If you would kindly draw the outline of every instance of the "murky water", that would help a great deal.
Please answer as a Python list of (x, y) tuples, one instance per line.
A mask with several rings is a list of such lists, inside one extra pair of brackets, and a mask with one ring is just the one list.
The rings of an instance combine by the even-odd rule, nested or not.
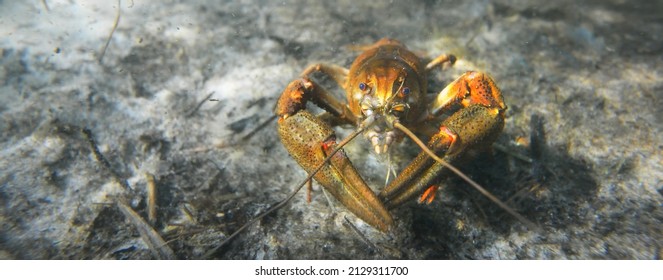
[[(140, 217), (147, 219), (148, 174), (155, 175), (157, 220), (146, 224), (156, 230), (178, 258), (198, 258), (251, 218), (282, 199), (307, 176), (279, 142), (274, 121), (247, 139), (242, 138), (273, 116), (274, 105), (287, 84), (311, 63), (324, 62), (349, 67), (361, 47), (386, 36), (400, 40), (425, 61), (447, 52), (459, 58), (455, 65), (429, 74), (429, 95), (434, 96), (465, 71), (482, 71), (494, 77), (507, 105), (505, 129), (496, 141), (498, 148), (487, 150), (459, 168), (542, 229), (533, 232), (454, 175), (445, 176), (436, 200), (430, 205), (410, 203), (391, 211), (396, 226), (387, 235), (363, 223), (314, 184), (311, 204), (302, 190), (288, 206), (256, 223), (212, 257), (226, 259), (649, 259), (661, 258), (663, 187), (661, 132), (663, 37), (663, 5), (655, 1), (594, 1), (576, 2), (506, 1), (348, 1), (312, 3), (305, 1), (226, 2), (208, 1), (124, 2), (120, 5), (106, 1), (33, 1), (29, 3), (0, 1), (0, 147), (0, 194), (2, 223), (0, 257), (26, 259), (159, 258), (137, 234), (136, 228), (114, 204), (122, 197)], [(384, 186), (386, 164), (364, 139), (357, 139), (346, 151), (375, 193)], [(406, 139), (395, 148), (391, 160), (398, 173), (420, 150)], [(329, 79), (317, 74), (314, 79), (343, 101), (346, 93)], [(83, 128), (88, 128), (108, 166), (96, 157)], [(368, 244), (347, 225), (346, 216), (372, 244)], [(341, 137), (351, 132), (347, 126), (336, 129)], [(126, 180), (129, 190), (117, 183)]]

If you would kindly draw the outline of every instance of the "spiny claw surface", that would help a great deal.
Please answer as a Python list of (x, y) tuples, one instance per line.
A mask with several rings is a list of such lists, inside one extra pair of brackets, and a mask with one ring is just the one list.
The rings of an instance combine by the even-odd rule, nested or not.
[[(428, 144), (430, 149), (449, 163), (454, 164), (461, 160), (469, 150), (485, 147), (488, 143), (492, 143), (502, 130), (504, 123), (501, 110), (497, 108), (490, 108), (476, 104), (457, 112), (443, 122), (439, 132), (432, 137)], [(422, 152), (402, 171), (408, 176), (399, 176), (378, 194), (388, 208), (393, 208), (407, 201), (420, 194), (430, 186), (434, 184), (442, 176), (449, 172), (443, 165), (433, 160), (426, 153)]]
[[(365, 183), (342, 150), (333, 155), (329, 163), (322, 168), (313, 178), (354, 214), (372, 226), (386, 232), (393, 223), (393, 219), (374, 193)], [(279, 135), (285, 147), (298, 164), (308, 172), (314, 171), (335, 147), (336, 143), (334, 131), (326, 124), (307, 111), (303, 110), (279, 121)]]

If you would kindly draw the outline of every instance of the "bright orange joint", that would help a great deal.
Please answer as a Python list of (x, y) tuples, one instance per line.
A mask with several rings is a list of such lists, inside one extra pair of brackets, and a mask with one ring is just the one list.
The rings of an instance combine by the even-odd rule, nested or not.
[(442, 126), (440, 127), (440, 131), (439, 133), (448, 137), (452, 139), (451, 140), (450, 142), (453, 144), (457, 139), (457, 134), (452, 131), (447, 127), (446, 126)]
[(330, 150), (335, 143), (335, 141), (326, 141), (321, 143), (322, 149), (327, 152), (328, 151)]
[(426, 189), (420, 197), (418, 202), (421, 204), (422, 203), (431, 204), (434, 199), (437, 191), (439, 187), (438, 185), (432, 185)]

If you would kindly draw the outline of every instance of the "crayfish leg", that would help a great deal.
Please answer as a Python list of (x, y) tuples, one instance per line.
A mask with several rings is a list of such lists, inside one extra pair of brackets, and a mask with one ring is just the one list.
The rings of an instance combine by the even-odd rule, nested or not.
[(425, 190), (421, 195), (418, 201), (420, 205), (421, 204), (425, 202), (427, 204), (431, 204), (435, 197), (438, 189), (439, 189), (439, 185), (435, 184), (436, 185), (432, 185)]

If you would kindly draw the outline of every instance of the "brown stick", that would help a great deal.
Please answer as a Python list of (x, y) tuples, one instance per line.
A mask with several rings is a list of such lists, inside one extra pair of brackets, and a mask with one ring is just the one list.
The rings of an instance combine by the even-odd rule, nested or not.
[(142, 239), (156, 256), (159, 259), (164, 259), (168, 260), (177, 259), (174, 253), (172, 250), (155, 230), (144, 220), (129, 206), (126, 203), (123, 199), (116, 199), (116, 205), (124, 215), (137, 229), (140, 234)]
[[(142, 239), (157, 258), (162, 259), (177, 259), (174, 253), (157, 232), (126, 203), (126, 199), (121, 196), (114, 199), (116, 204), (119, 209), (125, 216), (136, 228), (139, 232)], [(108, 161), (99, 150), (91, 131), (83, 127), (82, 132), (86, 137), (88, 142), (97, 161), (112, 174), (113, 178), (117, 182), (124, 187), (125, 191), (130, 192), (131, 188), (125, 179), (124, 179), (112, 169)]]
[(154, 175), (149, 173), (145, 173), (147, 181), (147, 198), (148, 218), (148, 222), (153, 225), (156, 223), (157, 210), (156, 191), (156, 187), (157, 188)]

